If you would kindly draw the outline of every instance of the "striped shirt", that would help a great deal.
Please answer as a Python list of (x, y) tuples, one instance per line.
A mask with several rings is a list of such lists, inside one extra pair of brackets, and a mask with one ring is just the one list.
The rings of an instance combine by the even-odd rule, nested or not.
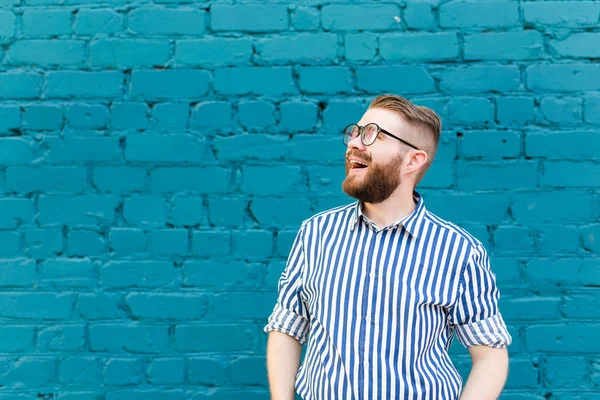
[(359, 202), (322, 212), (303, 222), (294, 242), (286, 267), (279, 280), (277, 301), (264, 331), (278, 331), (294, 337), (302, 344), (308, 342), (305, 357), (296, 377), (296, 391), (305, 400), (348, 399), (457, 399), (463, 384), (447, 353), (455, 334), (463, 346), (485, 345), (495, 348), (507, 347), (512, 341), (498, 308), (499, 293), (486, 251), (479, 241), (464, 230), (443, 220), (426, 210), (421, 196), (415, 192), (416, 210), (399, 221), (380, 229), (363, 214)]

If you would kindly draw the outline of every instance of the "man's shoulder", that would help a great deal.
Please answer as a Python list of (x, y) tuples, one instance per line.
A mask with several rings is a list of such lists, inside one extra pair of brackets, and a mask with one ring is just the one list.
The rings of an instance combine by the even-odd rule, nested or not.
[(325, 210), (318, 213), (307, 219), (302, 222), (302, 227), (311, 224), (315, 224), (320, 225), (328, 221), (334, 220), (339, 220), (339, 218), (349, 218), (353, 212), (356, 208), (357, 202), (355, 201), (348, 204), (342, 205)]
[(459, 240), (467, 243), (473, 247), (483, 247), (482, 242), (478, 239), (466, 229), (462, 227), (457, 224), (444, 219), (433, 213), (428, 210), (425, 211), (424, 219), (427, 223), (435, 225), (439, 229), (446, 232), (450, 235), (455, 236)]

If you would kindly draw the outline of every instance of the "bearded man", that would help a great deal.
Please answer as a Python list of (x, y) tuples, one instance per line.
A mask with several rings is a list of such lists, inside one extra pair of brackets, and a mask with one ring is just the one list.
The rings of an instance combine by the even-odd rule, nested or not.
[[(357, 202), (320, 213), (302, 223), (279, 281), (277, 302), (264, 330), (269, 333), (267, 360), (270, 391), (273, 400), (294, 399), (296, 391), (303, 400), (347, 399), (479, 399), (497, 399), (505, 383), (508, 369), (507, 347), (512, 341), (498, 308), (499, 293), (486, 250), (480, 241), (461, 228), (429, 212), (415, 189), (433, 162), (441, 131), (441, 120), (433, 111), (395, 95), (381, 95), (373, 101), (358, 123), (348, 125), (343, 132), (346, 149), (346, 177), (341, 188)], [(472, 357), (472, 368), (465, 387), (448, 354), (454, 334)], [(300, 367), (301, 345), (307, 345), (304, 361)]]

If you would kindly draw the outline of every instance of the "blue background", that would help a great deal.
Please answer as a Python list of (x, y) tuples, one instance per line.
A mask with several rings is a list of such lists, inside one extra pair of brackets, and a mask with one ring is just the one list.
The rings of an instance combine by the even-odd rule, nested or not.
[[(398, 1), (211, 2), (187, 0), (0, 0), (0, 399), (139, 400), (267, 399), (264, 325), (275, 301), (277, 280), (300, 222), (316, 212), (351, 201), (341, 191), (344, 148), (339, 130), (357, 121), (375, 95), (390, 91), (432, 108), (442, 116), (445, 127), (436, 161), (419, 189), (429, 210), (460, 225), (485, 242), (502, 294), (501, 306), (513, 338), (510, 375), (503, 400), (600, 400), (600, 259), (596, 256), (600, 246), (600, 94), (600, 1)], [(464, 375), (471, 364), (466, 350), (453, 347), (453, 359)]]

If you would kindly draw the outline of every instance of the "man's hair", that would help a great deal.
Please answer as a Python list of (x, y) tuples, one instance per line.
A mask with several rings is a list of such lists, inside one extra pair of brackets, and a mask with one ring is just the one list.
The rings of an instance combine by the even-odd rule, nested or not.
[(433, 161), (438, 147), (442, 125), (440, 117), (432, 110), (426, 107), (415, 105), (403, 97), (391, 94), (384, 94), (379, 96), (370, 103), (369, 108), (379, 108), (391, 110), (399, 114), (414, 128), (414, 136), (418, 138), (417, 146), (421, 145), (422, 149), (428, 154), (428, 158), (427, 162), (417, 177), (417, 184), (422, 179)]

